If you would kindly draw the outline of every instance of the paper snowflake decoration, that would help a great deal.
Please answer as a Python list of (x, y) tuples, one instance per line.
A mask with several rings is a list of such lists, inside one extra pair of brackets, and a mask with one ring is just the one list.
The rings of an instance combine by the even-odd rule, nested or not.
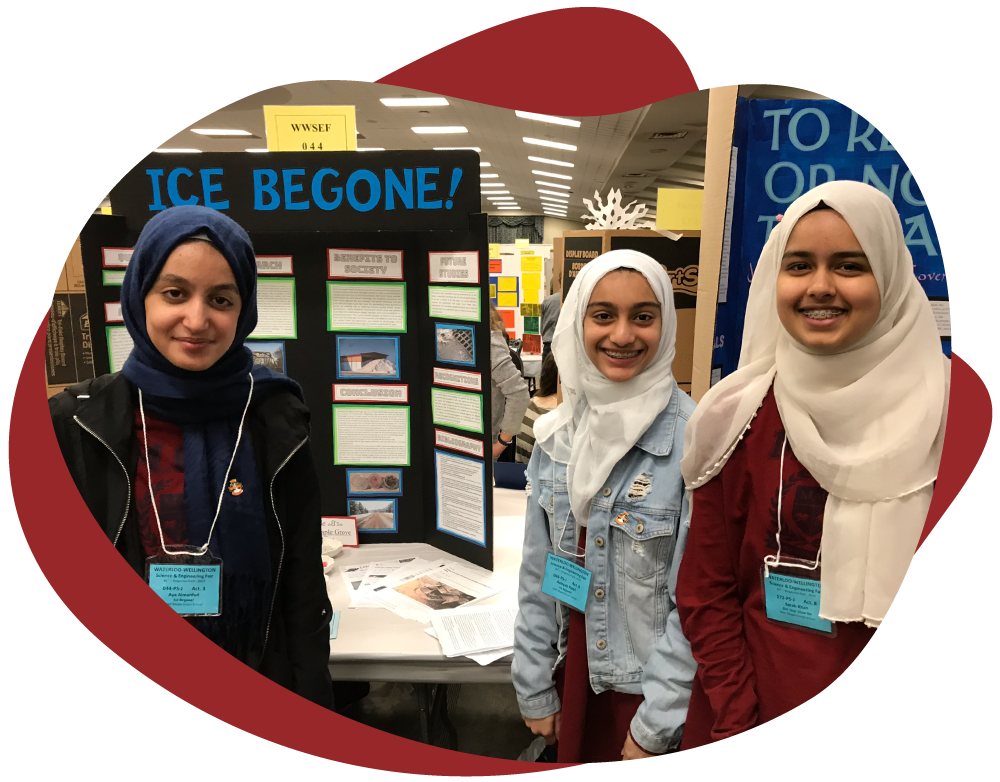
[(591, 213), (580, 216), (587, 220), (592, 220), (585, 227), (589, 230), (618, 229), (632, 229), (646, 226), (637, 225), (637, 221), (647, 216), (648, 210), (645, 204), (634, 201), (623, 208), (621, 204), (622, 196), (621, 191), (617, 189), (611, 189), (608, 198), (608, 204), (604, 204), (597, 190), (594, 195), (598, 206), (596, 210), (591, 199), (582, 199)]

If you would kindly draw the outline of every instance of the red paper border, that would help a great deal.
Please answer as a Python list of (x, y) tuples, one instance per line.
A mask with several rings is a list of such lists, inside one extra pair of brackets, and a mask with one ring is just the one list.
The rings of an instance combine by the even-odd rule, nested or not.
[(281, 254), (279, 255), (255, 255), (255, 259), (264, 258), (289, 258), (291, 267), (291, 270), (287, 272), (261, 272), (258, 270), (258, 276), (294, 276), (294, 257), (289, 254)]
[[(483, 442), (467, 436), (467, 435), (450, 432), (441, 429), (435, 428), (435, 447), (448, 449), (457, 453), (476, 456), (485, 459), (485, 445)], [(454, 436), (461, 437), (479, 443), (482, 447), (483, 451), (479, 453), (464, 450), (442, 443), (438, 441), (438, 434), (448, 434)]]
[[(403, 250), (390, 249), (354, 248), (338, 248), (327, 248), (327, 258), (328, 280), (372, 280), (403, 281), (405, 254)], [(386, 252), (399, 253), (400, 257), (400, 275), (398, 278), (390, 277), (354, 276), (348, 277), (336, 276), (332, 276), (330, 272), (330, 251), (369, 252)]]
[[(334, 383), (332, 391), (333, 399), (333, 403), (338, 404), (345, 404), (358, 403), (363, 404), (368, 403), (391, 404), (408, 404), (408, 384), (388, 384), (366, 383)], [(378, 400), (344, 399), (338, 400), (336, 396), (337, 386), (353, 386), (406, 388), (406, 399), (402, 400), (390, 400), (382, 399)]]
[[(456, 251), (428, 251), (429, 284), (459, 284), (476, 285), (480, 284), (479, 259), (479, 250), (458, 250)], [(476, 257), (475, 269), (476, 275), (476, 280), (435, 280), (431, 278), (431, 256), (436, 255), (445, 255), (464, 254), (466, 253), (475, 253)]]
[(482, 392), (482, 374), (477, 372), (473, 372), (462, 370), (453, 370), (449, 368), (435, 366), (433, 370), (441, 369), (443, 371), (459, 372), (463, 374), (478, 376), (479, 382), (479, 387), (474, 389), (467, 386), (462, 386), (439, 382), (435, 378), (432, 371), (432, 384), (437, 386), (460, 389), (458, 390), (469, 391)]
[(105, 259), (105, 251), (110, 250), (123, 250), (134, 251), (134, 247), (101, 247), (102, 255), (102, 269), (125, 270), (129, 264), (123, 265), (125, 266), (114, 264), (108, 264)]
[(357, 527), (357, 521), (356, 517), (346, 516), (321, 516), (321, 521), (329, 519), (349, 520), (354, 522), (354, 534), (356, 543), (352, 545), (344, 544), (344, 547), (359, 547), (360, 544), (359, 539), (359, 535)]

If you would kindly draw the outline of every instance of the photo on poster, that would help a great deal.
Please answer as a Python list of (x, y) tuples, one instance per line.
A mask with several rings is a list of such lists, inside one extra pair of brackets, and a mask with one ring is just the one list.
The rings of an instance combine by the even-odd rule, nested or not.
[(406, 282), (348, 282), (328, 281), (327, 286), (327, 304), (328, 308), (327, 327), (329, 331), (399, 332), (406, 332)]
[(328, 279), (372, 279), (403, 280), (403, 250), (382, 250), (339, 248), (328, 248)]
[(429, 278), (431, 283), (448, 282), (457, 282), (478, 284), (480, 280), (479, 269), (479, 251), (461, 251), (459, 252), (429, 252)]
[(428, 287), (429, 316), (433, 318), (445, 318), (475, 322), (481, 322), (481, 289), (477, 287), (465, 287), (432, 285)]
[(483, 424), (483, 395), (457, 391), (453, 391), (432, 387), (431, 392), (432, 416), (432, 422), (437, 425), (447, 426), (483, 434), (484, 429)]
[(254, 339), (297, 339), (296, 287), (294, 279), (258, 279), (256, 300), (258, 315), (258, 322), (250, 337)]
[(397, 532), (397, 500), (393, 499), (384, 500), (366, 499), (353, 499), (348, 499), (348, 515), (357, 519), (357, 527), (359, 531), (374, 532)]
[(437, 360), (443, 362), (464, 365), (475, 365), (476, 361), (475, 341), (473, 327), (447, 323), (435, 323), (436, 355)]
[(376, 471), (356, 469), (346, 469), (347, 495), (382, 496), (402, 496), (402, 470), (388, 470)]
[(253, 363), (261, 365), (281, 374), (287, 375), (285, 360), (285, 341), (247, 341), (243, 343), (250, 349), (253, 355)]
[(435, 478), (437, 505), (437, 529), (448, 534), (471, 541), (481, 546), (486, 546), (485, 463), (479, 460), (435, 450)]
[(364, 379), (394, 380), (400, 378), (399, 361), (399, 337), (344, 335), (338, 335), (336, 342), (337, 379), (355, 378)]
[(333, 432), (334, 464), (356, 466), (410, 466), (410, 419), (408, 406), (334, 404), (332, 408), (333, 414)]

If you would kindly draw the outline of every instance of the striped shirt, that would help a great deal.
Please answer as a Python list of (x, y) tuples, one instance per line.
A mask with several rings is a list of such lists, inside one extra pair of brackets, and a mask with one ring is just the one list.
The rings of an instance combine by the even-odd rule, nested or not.
[(548, 408), (538, 405), (533, 397), (530, 401), (521, 425), (520, 431), (517, 435), (516, 441), (515, 462), (528, 464), (535, 442), (533, 430), (533, 426), (538, 417), (549, 412), (555, 408)]

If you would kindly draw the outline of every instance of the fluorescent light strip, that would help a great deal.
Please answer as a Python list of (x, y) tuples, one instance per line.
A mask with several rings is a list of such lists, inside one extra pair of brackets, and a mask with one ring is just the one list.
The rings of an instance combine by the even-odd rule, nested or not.
[(545, 122), (553, 124), (563, 125), (577, 128), (581, 126), (581, 122), (577, 120), (573, 120), (556, 116), (515, 110), (515, 115), (520, 118)]
[(570, 194), (557, 191), (551, 191), (538, 188), (537, 191), (538, 192), (545, 195), (561, 197), (564, 198)]
[(554, 214), (560, 214), (564, 215), (568, 212), (544, 203), (542, 207), (543, 211)]
[(161, 148), (153, 150), (156, 152), (161, 153), (201, 153), (202, 150), (190, 148)]
[(520, 211), (521, 209), (519, 206), (516, 205), (512, 206), (497, 206), (496, 209), (499, 210), (516, 211)]
[(546, 158), (532, 156), (528, 156), (528, 160), (535, 162), (552, 165), (563, 167), (575, 167), (573, 163), (554, 160)]
[(577, 147), (574, 145), (527, 137), (522, 137), (522, 139), (525, 143), (569, 151), (577, 151)]
[(449, 102), (444, 97), (422, 97), (420, 98), (381, 98), (379, 102), (388, 107), (414, 107), (437, 106), (448, 106)]
[(544, 171), (538, 170), (532, 170), (531, 173), (535, 175), (539, 175), (544, 177), (555, 178), (565, 180), (572, 180), (571, 176), (567, 175)]
[(355, 150), (359, 152), (381, 151), (385, 151), (385, 148), (360, 148), (360, 147)]
[(505, 183), (493, 182), (481, 182), (481, 187), (506, 187)]
[(569, 190), (572, 188), (568, 185), (563, 185), (565, 184), (547, 182), (543, 181), (535, 180), (535, 185), (540, 185), (546, 187), (552, 187), (560, 189)]
[(192, 128), (191, 131), (196, 134), (208, 136), (249, 136), (254, 135), (247, 131), (238, 129), (216, 129)]
[(486, 199), (492, 201), (515, 201), (516, 199), (512, 196), (491, 196)]
[(569, 201), (565, 199), (544, 196), (540, 196), (539, 200), (547, 202), (555, 202), (561, 204), (568, 205)]
[(269, 151), (267, 148), (249, 148), (244, 151), (251, 153), (265, 153)]
[(463, 126), (417, 126), (410, 129), (417, 134), (450, 134), (467, 133), (468, 129)]
[(492, 195), (509, 194), (510, 190), (481, 190), (481, 195)]
[(478, 152), (482, 150), (478, 147), (437, 147), (432, 149), (436, 151), (459, 151), (466, 150)]
[(482, 162), (481, 160), (480, 165), (480, 167), (491, 167), (491, 163), (487, 162)]
[(486, 174), (481, 173), (481, 179), (488, 178), (499, 178), (499, 174), (493, 173), (484, 173)]

